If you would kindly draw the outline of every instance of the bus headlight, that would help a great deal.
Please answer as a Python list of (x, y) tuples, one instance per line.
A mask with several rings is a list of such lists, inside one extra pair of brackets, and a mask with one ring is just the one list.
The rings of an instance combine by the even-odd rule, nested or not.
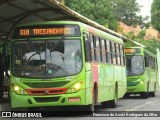
[(16, 85), (15, 87), (14, 85), (14, 91), (19, 91), (20, 87)]
[(141, 81), (140, 84), (143, 84), (143, 81)]
[(18, 94), (27, 94), (27, 92), (19, 86), (17, 85), (13, 85), (13, 90)]
[(74, 84), (68, 91), (69, 92), (76, 92), (80, 90), (82, 88), (83, 82), (78, 82)]

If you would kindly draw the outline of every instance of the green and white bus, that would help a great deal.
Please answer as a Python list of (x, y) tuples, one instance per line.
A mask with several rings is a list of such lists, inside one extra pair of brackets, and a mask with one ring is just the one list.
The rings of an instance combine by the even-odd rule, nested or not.
[(158, 78), (157, 61), (157, 56), (152, 53), (148, 51), (141, 47), (127, 47), (129, 48), (125, 48), (126, 63), (127, 71), (127, 84), (128, 88), (127, 92), (126, 97), (130, 95), (128, 94), (140, 94), (143, 98), (147, 98), (150, 96), (155, 96), (155, 93), (158, 88)]
[(10, 88), (11, 104), (12, 108), (18, 108), (22, 107), (33, 108), (45, 106), (84, 106), (89, 111), (94, 111), (94, 105), (101, 102), (104, 107), (108, 106), (112, 107), (116, 107), (117, 99), (123, 97), (126, 92), (127, 88), (127, 83), (125, 62), (124, 53), (124, 46), (123, 41), (119, 38), (95, 28), (80, 22), (68, 21), (51, 21), (49, 22), (45, 22), (26, 25), (22, 25), (18, 26), (14, 29), (12, 42), (11, 69), (11, 79)]

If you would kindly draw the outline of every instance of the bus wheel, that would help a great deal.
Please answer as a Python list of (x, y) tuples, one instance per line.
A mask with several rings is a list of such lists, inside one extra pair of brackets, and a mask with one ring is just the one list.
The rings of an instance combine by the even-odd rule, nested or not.
[(150, 93), (151, 97), (155, 97), (156, 87), (156, 82), (154, 85), (154, 92), (152, 92)]
[(102, 102), (101, 104), (103, 108), (108, 108), (110, 105), (109, 101), (104, 101), (106, 102)]
[(128, 93), (127, 93), (123, 96), (124, 100), (125, 98), (129, 98), (130, 94)]
[(140, 94), (142, 98), (147, 99), (149, 95), (149, 93), (147, 92), (142, 93)]
[(150, 93), (151, 97), (155, 97), (155, 92), (152, 92)]
[(147, 84), (147, 92), (144, 92), (140, 94), (142, 98), (147, 99), (149, 96), (149, 81)]

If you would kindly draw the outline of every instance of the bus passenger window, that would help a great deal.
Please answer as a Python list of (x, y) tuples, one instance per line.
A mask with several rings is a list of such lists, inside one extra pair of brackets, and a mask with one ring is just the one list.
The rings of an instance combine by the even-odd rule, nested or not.
[(92, 61), (96, 61), (96, 45), (95, 36), (93, 35), (92, 34), (90, 38), (91, 40), (91, 49)]
[(121, 64), (122, 66), (125, 65), (124, 60), (124, 54), (123, 50), (124, 50), (122, 45), (120, 45), (120, 49), (121, 59)]
[(101, 43), (102, 43), (102, 59), (103, 63), (106, 63), (106, 41), (103, 39)]
[(97, 62), (101, 62), (101, 55), (100, 42), (99, 37), (96, 37), (96, 54)]
[(120, 56), (120, 48), (119, 50), (120, 45), (118, 44), (116, 44), (116, 48), (117, 58), (117, 64), (120, 65), (121, 65)]
[(112, 61), (111, 50), (111, 42), (109, 41), (107, 41), (107, 55), (108, 61), (107, 59), (108, 63), (110, 63), (111, 65)]
[(116, 58), (115, 49), (115, 45), (112, 41), (112, 58), (113, 64), (116, 64)]

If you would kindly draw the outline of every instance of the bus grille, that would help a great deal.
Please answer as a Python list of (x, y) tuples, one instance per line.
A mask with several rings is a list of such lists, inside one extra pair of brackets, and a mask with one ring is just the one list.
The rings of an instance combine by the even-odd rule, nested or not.
[(57, 102), (58, 101), (60, 97), (46, 97), (44, 98), (35, 98), (33, 99), (37, 102)]
[(60, 94), (65, 94), (68, 89), (69, 88), (32, 88), (30, 89), (25, 89), (28, 94), (31, 95), (47, 95)]
[(135, 86), (139, 84), (141, 82), (128, 82), (127, 85), (130, 86)]

